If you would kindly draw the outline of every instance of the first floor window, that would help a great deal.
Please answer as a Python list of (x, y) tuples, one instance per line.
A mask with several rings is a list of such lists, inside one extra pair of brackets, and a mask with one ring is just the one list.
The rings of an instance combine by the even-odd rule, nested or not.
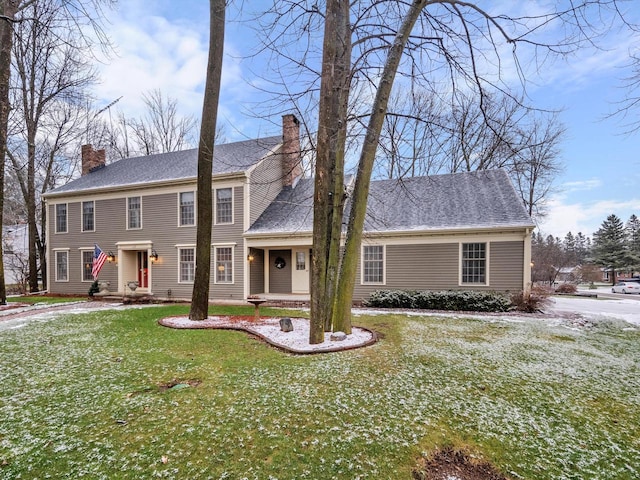
[(88, 201), (86, 202), (82, 202), (82, 231), (95, 231), (94, 213), (94, 201)]
[(362, 256), (363, 270), (363, 283), (381, 284), (384, 283), (384, 247), (379, 245), (370, 245), (368, 246), (363, 246)]
[(56, 233), (67, 233), (67, 204), (57, 204), (55, 208), (55, 214), (56, 224), (55, 222), (56, 229)]
[(224, 188), (222, 189), (216, 189), (216, 224), (220, 224), (233, 223), (232, 194), (232, 188)]
[(142, 228), (141, 209), (141, 197), (131, 197), (127, 198), (127, 216), (128, 220), (127, 229), (138, 229)]
[(462, 245), (462, 283), (475, 283), (486, 284), (486, 243), (466, 243)]
[(94, 251), (82, 251), (82, 281), (93, 281), (93, 277), (92, 273), (93, 265)]
[(68, 251), (55, 251), (56, 281), (68, 281)]
[(305, 252), (301, 252), (300, 251), (296, 252), (296, 270), (299, 271), (304, 270), (306, 269)]
[(179, 222), (180, 226), (186, 226), (195, 225), (195, 201), (194, 192), (183, 192), (179, 194)]
[(216, 283), (233, 283), (233, 264), (232, 259), (233, 251), (232, 247), (216, 247)]
[(193, 282), (195, 275), (195, 248), (183, 248), (179, 250), (179, 274), (180, 282)]

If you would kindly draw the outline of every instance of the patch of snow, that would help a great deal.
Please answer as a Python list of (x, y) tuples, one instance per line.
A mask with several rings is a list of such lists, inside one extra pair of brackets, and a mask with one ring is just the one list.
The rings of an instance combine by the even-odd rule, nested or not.
[(316, 353), (350, 349), (369, 345), (375, 341), (375, 334), (365, 328), (353, 327), (352, 332), (344, 341), (330, 341), (331, 332), (325, 332), (324, 342), (317, 344), (309, 344), (310, 323), (308, 319), (300, 318), (290, 318), (294, 328), (292, 332), (284, 332), (280, 330), (279, 318), (261, 318), (259, 322), (246, 320), (238, 321), (231, 320), (227, 317), (210, 316), (206, 321), (193, 321), (185, 317), (173, 317), (161, 320), (163, 325), (178, 328), (228, 328), (245, 330), (255, 334), (274, 345), (296, 353)]

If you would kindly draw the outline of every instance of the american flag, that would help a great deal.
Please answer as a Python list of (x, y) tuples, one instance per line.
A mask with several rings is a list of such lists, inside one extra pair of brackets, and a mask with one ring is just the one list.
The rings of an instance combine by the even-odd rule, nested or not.
[(107, 259), (107, 255), (103, 252), (97, 244), (93, 244), (95, 245), (94, 251), (92, 269), (92, 275), (95, 281), (100, 271)]

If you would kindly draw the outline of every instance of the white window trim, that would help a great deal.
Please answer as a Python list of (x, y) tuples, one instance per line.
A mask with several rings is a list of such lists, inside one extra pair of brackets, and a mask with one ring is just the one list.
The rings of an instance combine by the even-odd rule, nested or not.
[[(61, 283), (68, 283), (70, 275), (69, 268), (69, 256), (70, 248), (58, 248), (52, 250), (54, 255), (54, 265), (55, 281)], [(58, 279), (58, 273), (57, 264), (58, 266), (57, 258), (57, 254), (62, 252), (66, 252), (67, 256), (67, 276), (66, 280), (62, 280)]]
[[(470, 287), (477, 286), (479, 287), (490, 286), (490, 249), (491, 241), (484, 241), (480, 240), (476, 241), (469, 240), (471, 241), (459, 242), (459, 257), (458, 272), (459, 276), (458, 285), (462, 287)], [(476, 243), (485, 243), (485, 283), (463, 283), (463, 244), (473, 244)]]
[(94, 248), (80, 248), (80, 276), (81, 282), (86, 283), (93, 283), (93, 278), (89, 280), (85, 280), (84, 277), (84, 260), (83, 258), (84, 252), (90, 252), (92, 255), (92, 263), (93, 261)]
[[(191, 228), (197, 226), (197, 192), (194, 190), (185, 190), (183, 191), (179, 191), (177, 195), (177, 213), (178, 211), (177, 220), (177, 226), (180, 228)], [(184, 193), (193, 193), (194, 197), (194, 201), (193, 205), (194, 209), (194, 220), (193, 224), (182, 224), (181, 211), (181, 195)]]
[[(228, 187), (224, 187), (214, 188), (213, 195), (213, 215), (214, 225), (233, 225), (235, 222), (235, 210), (234, 206), (235, 198), (235, 188), (232, 186)], [(230, 188), (231, 192), (231, 222), (217, 222), (217, 190), (225, 190)]]
[[(80, 204), (81, 213), (80, 211), (81, 219), (81, 232), (85, 233), (86, 232), (95, 232), (96, 230), (96, 217), (97, 219), (96, 210), (96, 201), (94, 200), (88, 200), (86, 201), (81, 201)], [(84, 227), (84, 203), (91, 203), (89, 202), (93, 203), (93, 230), (85, 230)]]
[[(235, 244), (217, 244), (214, 247), (213, 257), (214, 261), (214, 273), (213, 277), (214, 279), (214, 284), (225, 285), (235, 285), (235, 272), (236, 268), (235, 261)], [(218, 282), (217, 277), (217, 253), (220, 248), (231, 248), (231, 269), (232, 267), (231, 281)]]
[[(69, 229), (69, 210), (68, 203), (62, 203), (58, 204), (55, 204), (54, 209), (54, 215), (55, 219), (54, 226), (55, 234), (64, 234), (68, 233)], [(65, 231), (59, 231), (57, 230), (58, 226), (57, 217), (58, 219), (58, 210), (57, 212), (58, 205), (65, 205), (66, 215), (66, 219), (65, 223), (66, 229)]]
[[(367, 244), (369, 245), (362, 244), (360, 251), (360, 285), (366, 286), (375, 285), (386, 285), (387, 281), (386, 248), (386, 244)], [(365, 282), (364, 277), (364, 247), (372, 247), (377, 246), (382, 247), (383, 257), (382, 261), (383, 263), (383, 282)]]
[[(143, 227), (143, 203), (141, 194), (136, 196), (132, 196), (126, 197), (125, 205), (126, 211), (126, 230), (141, 230)], [(130, 212), (129, 205), (129, 198), (139, 198), (140, 202), (139, 201), (140, 221), (140, 226), (135, 228), (130, 227), (130, 220), (129, 216)]]
[[(196, 245), (192, 244), (182, 244), (176, 245), (177, 251), (177, 278), (178, 284), (189, 285), (193, 285), (195, 280), (196, 251)], [(188, 249), (193, 250), (194, 260), (194, 280), (188, 281), (182, 280), (181, 275), (181, 251)]]

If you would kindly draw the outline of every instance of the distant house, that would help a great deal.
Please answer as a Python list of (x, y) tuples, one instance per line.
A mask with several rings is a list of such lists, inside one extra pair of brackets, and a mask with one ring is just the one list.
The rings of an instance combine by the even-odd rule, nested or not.
[[(130, 282), (138, 282), (137, 292), (163, 297), (191, 298), (195, 267), (197, 150), (192, 150), (124, 159), (105, 166), (104, 152), (83, 148), (83, 176), (46, 194), (48, 235), (49, 287), (53, 293), (86, 293), (92, 280), (91, 271), (94, 243), (112, 256), (100, 272), (100, 280), (109, 282), (111, 292), (126, 293)], [(505, 172), (498, 170), (372, 182), (354, 300), (364, 298), (375, 289), (431, 289), (522, 290), (530, 283), (530, 236), (534, 226)], [(210, 298), (214, 300), (242, 299), (254, 294), (309, 295), (312, 242), (313, 180), (301, 176), (299, 126), (294, 115), (283, 116), (283, 135), (215, 146), (212, 182), (214, 201)], [(345, 185), (347, 196), (352, 185)]]
[(19, 290), (24, 287), (28, 276), (28, 225), (25, 224), (3, 225), (2, 239), (3, 257), (5, 284), (10, 287), (14, 286)]

